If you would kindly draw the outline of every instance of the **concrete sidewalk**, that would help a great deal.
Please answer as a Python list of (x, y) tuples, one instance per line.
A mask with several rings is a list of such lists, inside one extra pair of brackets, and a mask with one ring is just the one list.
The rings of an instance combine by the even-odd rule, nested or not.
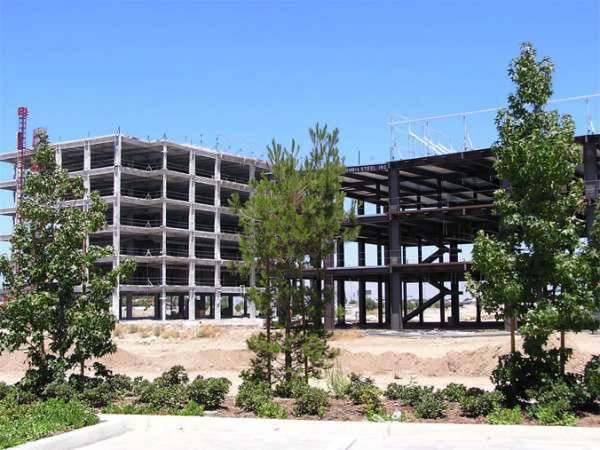
[(580, 450), (600, 448), (600, 428), (470, 425), (419, 423), (386, 423), (251, 419), (239, 418), (105, 415), (102, 420), (115, 421), (124, 421), (128, 429), (126, 433), (78, 448), (88, 450), (192, 450), (216, 449), (299, 450), (325, 449), (329, 450), (406, 449), (432, 449), (457, 450), (510, 449), (529, 450), (576, 449)]

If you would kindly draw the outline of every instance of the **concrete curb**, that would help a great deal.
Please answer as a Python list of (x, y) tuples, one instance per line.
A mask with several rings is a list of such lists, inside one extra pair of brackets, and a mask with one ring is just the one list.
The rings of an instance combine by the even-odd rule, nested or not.
[(103, 418), (99, 424), (74, 430), (57, 435), (44, 438), (17, 446), (11, 448), (14, 450), (70, 450), (111, 438), (121, 435), (129, 430), (125, 421), (120, 419), (111, 419)]

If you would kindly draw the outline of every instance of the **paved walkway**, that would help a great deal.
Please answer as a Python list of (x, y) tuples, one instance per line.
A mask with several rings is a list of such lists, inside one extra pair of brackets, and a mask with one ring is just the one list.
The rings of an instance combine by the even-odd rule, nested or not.
[(322, 449), (333, 450), (410, 449), (477, 450), (492, 449), (547, 450), (558, 449), (597, 450), (600, 446), (600, 428), (468, 425), (413, 423), (330, 422), (324, 421), (247, 419), (199, 417), (116, 416), (102, 416), (109, 420), (125, 420), (129, 431), (123, 434), (79, 448), (87, 450), (202, 450), (206, 449), (233, 450), (305, 450)]

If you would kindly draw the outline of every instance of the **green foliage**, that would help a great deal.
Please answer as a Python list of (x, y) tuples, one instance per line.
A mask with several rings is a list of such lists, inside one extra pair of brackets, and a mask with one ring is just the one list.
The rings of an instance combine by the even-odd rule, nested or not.
[(441, 390), (441, 394), (447, 401), (454, 402), (459, 402), (467, 393), (467, 389), (465, 385), (455, 383), (451, 383)]
[(584, 383), (585, 387), (593, 400), (600, 400), (600, 355), (595, 355), (586, 365), (584, 371)]
[(496, 408), (487, 416), (487, 420), (489, 424), (496, 425), (518, 425), (522, 424), (523, 420), (523, 416), (520, 407), (516, 406), (512, 408)]
[(528, 409), (529, 414), (540, 424), (545, 425), (574, 426), (577, 422), (577, 416), (571, 412), (562, 409), (560, 402), (552, 402), (533, 406)]
[(65, 401), (58, 399), (50, 399), (45, 401), (28, 404), (20, 404), (5, 398), (0, 403), (0, 449), (11, 447), (30, 441), (35, 440), (61, 432), (92, 425), (98, 422), (98, 418), (90, 408), (75, 400)]
[(267, 402), (260, 403), (256, 409), (256, 414), (260, 417), (264, 417), (278, 419), (286, 419), (288, 416), (287, 411), (282, 406), (272, 402), (273, 401), (265, 401)]
[(114, 404), (110, 404), (103, 408), (102, 407), (102, 412), (106, 414), (115, 414), (138, 415), (155, 415), (160, 413), (160, 410), (148, 405), (138, 404), (132, 404), (129, 403), (120, 405)]
[(274, 392), (276, 396), (284, 398), (295, 398), (298, 393), (303, 390), (308, 386), (304, 379), (297, 376), (291, 376), (288, 380), (282, 379), (275, 387)]
[(366, 414), (383, 414), (384, 412), (383, 403), (381, 398), (382, 394), (381, 390), (374, 384), (373, 380), (367, 377), (363, 378), (359, 375), (355, 373), (351, 373), (346, 389), (345, 396), (349, 397), (355, 405), (362, 405), (363, 409)]
[(156, 381), (154, 382), (139, 386), (139, 391), (136, 402), (147, 405), (155, 409), (154, 410), (179, 408), (188, 402), (188, 393), (185, 385), (179, 384), (164, 384)]
[(167, 386), (184, 385), (188, 383), (189, 379), (184, 367), (180, 365), (175, 365), (155, 379), (155, 383), (162, 386)]
[(205, 407), (201, 404), (200, 404), (193, 400), (190, 400), (178, 413), (178, 415), (185, 416), (204, 416)]
[(252, 380), (244, 380), (240, 386), (235, 401), (235, 405), (247, 411), (256, 411), (261, 404), (271, 402), (272, 398), (272, 392), (267, 382)]
[(446, 406), (443, 398), (440, 394), (429, 392), (422, 394), (414, 406), (413, 410), (416, 417), (427, 419), (437, 419), (445, 416)]
[(29, 173), (25, 180), (23, 194), (17, 206), (18, 221), (11, 236), (11, 257), (0, 256), (0, 273), (9, 302), (0, 311), (0, 352), (25, 349), (28, 359), (27, 388), (39, 395), (50, 382), (63, 378), (65, 373), (76, 367), (81, 370), (87, 360), (113, 352), (115, 348), (112, 338), (115, 320), (109, 309), (113, 288), (121, 277), (127, 277), (134, 269), (133, 261), (125, 261), (119, 267), (107, 272), (97, 264), (99, 259), (112, 254), (110, 247), (84, 246), (88, 236), (104, 227), (106, 206), (97, 193), (92, 193), (86, 201), (86, 209), (64, 203), (70, 199), (84, 197), (82, 178), (70, 178), (67, 172), (56, 166), (54, 153), (45, 134), (39, 134), (40, 140), (33, 158), (36, 170)]
[[(328, 345), (329, 334), (324, 329), (322, 320), (326, 306), (333, 301), (331, 287), (322, 288), (325, 272), (325, 261), (333, 252), (335, 239), (339, 238), (342, 223), (349, 217), (344, 211), (344, 194), (339, 181), (345, 169), (338, 151), (338, 129), (331, 131), (318, 125), (309, 131), (313, 147), (305, 158), (300, 157), (299, 149), (294, 140), (289, 149), (274, 141), (268, 148), (270, 174), (250, 182), (253, 194), (243, 206), (235, 194), (231, 203), (238, 215), (243, 232), (240, 239), (240, 248), (243, 260), (239, 271), (257, 270), (257, 284), (263, 289), (251, 289), (249, 293), (259, 312), (265, 319), (265, 332), (248, 341), (248, 346), (257, 355), (252, 360), (250, 370), (255, 378), (265, 381), (269, 384), (283, 379), (287, 381), (300, 372), (305, 381), (320, 377), (323, 369), (328, 369), (337, 352)], [(316, 281), (310, 286), (289, 281), (303, 279), (307, 261), (316, 269)], [(282, 332), (273, 332), (272, 311), (275, 305), (279, 311), (279, 326)], [(275, 367), (279, 353), (284, 353), (282, 368)]]
[(495, 391), (493, 392), (486, 392), (478, 394), (467, 394), (459, 401), (462, 415), (473, 418), (483, 416), (487, 416), (495, 409), (499, 407), (503, 399), (503, 397), (501, 393)]
[(323, 416), (329, 403), (328, 393), (324, 390), (316, 387), (306, 386), (305, 388), (298, 392), (296, 394), (293, 407), (293, 414), (296, 416), (306, 416), (304, 415), (324, 417)]
[(339, 365), (327, 371), (326, 378), (328, 390), (333, 394), (335, 398), (340, 399), (346, 398), (350, 384), (351, 383), (349, 378), (341, 369)]
[(227, 378), (205, 378), (198, 376), (188, 387), (188, 395), (190, 399), (202, 405), (209, 410), (219, 408), (222, 404), (229, 390), (231, 383)]
[(403, 385), (396, 383), (392, 383), (388, 385), (385, 395), (389, 400), (397, 400), (406, 405), (415, 406), (423, 397), (433, 393), (434, 391), (433, 387), (427, 386), (421, 386), (413, 384)]
[(0, 401), (4, 399), (8, 394), (9, 393), (11, 388), (5, 383), (4, 382), (0, 382)]

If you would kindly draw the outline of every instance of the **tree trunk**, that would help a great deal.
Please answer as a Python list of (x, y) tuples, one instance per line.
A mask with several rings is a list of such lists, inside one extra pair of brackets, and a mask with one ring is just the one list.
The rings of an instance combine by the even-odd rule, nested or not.
[(512, 315), (509, 320), (510, 322), (511, 345), (511, 353), (515, 353), (516, 349), (515, 329), (516, 327), (516, 318)]
[(83, 361), (81, 361), (80, 364), (80, 376), (83, 381), (83, 379), (85, 371), (85, 365)]
[(560, 365), (561, 375), (564, 376), (565, 374), (565, 366), (566, 364), (564, 352), (565, 352), (565, 331), (561, 329), (560, 334)]

